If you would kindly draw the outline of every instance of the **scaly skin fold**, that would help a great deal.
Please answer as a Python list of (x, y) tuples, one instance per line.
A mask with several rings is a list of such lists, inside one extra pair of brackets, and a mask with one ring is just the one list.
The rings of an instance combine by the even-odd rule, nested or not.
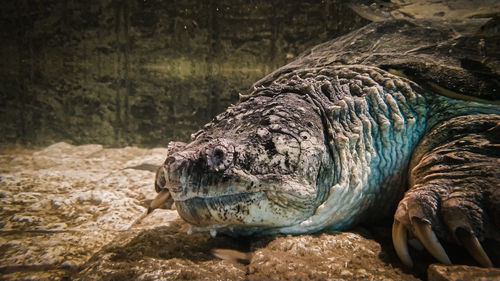
[[(156, 192), (169, 191), (181, 217), (193, 225), (192, 231), (226, 232), (239, 235), (270, 233), (309, 233), (329, 228), (346, 229), (363, 220), (389, 216), (409, 186), (409, 190), (397, 209), (393, 229), (394, 245), (404, 264), (412, 264), (406, 241), (426, 248), (440, 261), (447, 264), (451, 262), (439, 241), (461, 243), (482, 266), (490, 266), (491, 262), (480, 244), (486, 237), (498, 238), (500, 219), (499, 159), (500, 109), (498, 98), (498, 57), (477, 53), (472, 45), (494, 46), (498, 36), (478, 37), (484, 26), (476, 20), (457, 23), (395, 20), (374, 23), (351, 33), (315, 47), (257, 82), (252, 90), (240, 96), (240, 100), (192, 136), (191, 143), (173, 142), (169, 144), (168, 157), (157, 175)], [(464, 68), (464, 61), (473, 61), (482, 66), (480, 71)], [(162, 193), (155, 204), (166, 198)], [(423, 246), (415, 240), (415, 236), (421, 240)]]
[[(157, 180), (157, 190), (169, 189), (183, 219), (200, 228), (249, 234), (257, 232), (306, 233), (328, 228), (345, 229), (366, 218), (386, 216), (404, 192), (407, 168), (410, 156), (421, 136), (434, 125), (465, 113), (477, 114), (500, 111), (497, 106), (454, 100), (428, 93), (410, 81), (375, 67), (346, 65), (292, 71), (282, 75), (269, 85), (255, 89), (251, 95), (245, 96), (237, 104), (218, 116), (201, 131), (193, 135), (193, 141), (188, 144), (176, 142), (169, 145), (169, 154)], [(416, 199), (401, 203), (415, 216), (432, 225), (432, 229), (442, 236), (442, 229), (435, 229), (437, 200), (445, 192), (441, 188), (420, 190), (419, 185), (412, 184)], [(399, 220), (408, 226), (409, 219), (402, 216)]]
[[(292, 71), (282, 74), (269, 84), (256, 89), (192, 136), (192, 142), (188, 144), (175, 142), (169, 145), (169, 155), (157, 178), (157, 190), (169, 190), (180, 215), (198, 231), (224, 232), (238, 234), (287, 233), (294, 234), (315, 232), (326, 228), (346, 229), (363, 220), (387, 216), (405, 191), (409, 161), (419, 139), (434, 126), (466, 114), (474, 114), (474, 118), (499, 117), (482, 113), (500, 113), (499, 106), (450, 99), (427, 92), (412, 82), (375, 67), (357, 65), (351, 66), (341, 65)], [(460, 176), (444, 177), (453, 181), (445, 185), (436, 184), (433, 180), (440, 178), (441, 165), (449, 165), (448, 160), (427, 168), (435, 157), (427, 152), (434, 147), (434, 143), (417, 146), (412, 166), (428, 172), (410, 176), (410, 189), (395, 216), (399, 224), (394, 227), (396, 249), (407, 265), (412, 263), (404, 245), (406, 230), (413, 232), (427, 249), (443, 263), (451, 263), (437, 238), (448, 237), (446, 226), (437, 214), (444, 195), (453, 195), (447, 203), (451, 207), (456, 205), (451, 198), (461, 198)], [(472, 238), (462, 241), (484, 265), (488, 263)], [(445, 126), (443, 135), (454, 135), (456, 130)], [(476, 209), (483, 210), (481, 206), (471, 208), (473, 217)], [(439, 133), (430, 133), (434, 141)], [(419, 179), (430, 181), (421, 185)], [(478, 196), (484, 193), (481, 189), (477, 189)], [(482, 237), (481, 231), (473, 233)], [(483, 176), (476, 175), (479, 182)], [(482, 166), (476, 172), (481, 173)]]
[[(326, 228), (345, 229), (366, 218), (386, 216), (392, 208), (392, 204), (377, 205), (376, 202), (394, 202), (403, 195), (406, 169), (411, 153), (422, 134), (432, 125), (464, 112), (479, 112), (492, 110), (490, 106), (460, 101), (455, 101), (427, 93), (410, 81), (374, 67), (355, 65), (316, 68), (292, 71), (279, 77), (269, 85), (256, 89), (237, 104), (218, 116), (201, 131), (195, 134), (190, 144), (172, 143), (165, 165), (166, 184), (183, 217), (191, 223), (200, 226), (216, 225), (220, 228), (239, 226), (265, 227), (285, 233), (313, 232)], [(386, 187), (391, 187), (390, 191), (382, 191)]]
[[(442, 263), (449, 264), (450, 262), (434, 233), (442, 240), (461, 244), (481, 266), (490, 267), (492, 263), (479, 242), (486, 238), (500, 239), (498, 228), (490, 218), (498, 217), (498, 211), (488, 207), (489, 196), (496, 193), (500, 188), (498, 180), (500, 176), (500, 135), (497, 129), (500, 119), (499, 115), (489, 115), (469, 115), (453, 118), (442, 123), (435, 127), (422, 139), (413, 156), (409, 178), (410, 189), (400, 203), (395, 215), (394, 227), (398, 230), (402, 226), (412, 232), (424, 245), (428, 251)], [(411, 266), (411, 260), (402, 245), (404, 237), (400, 232), (393, 232), (393, 238), (397, 253), (407, 266)]]

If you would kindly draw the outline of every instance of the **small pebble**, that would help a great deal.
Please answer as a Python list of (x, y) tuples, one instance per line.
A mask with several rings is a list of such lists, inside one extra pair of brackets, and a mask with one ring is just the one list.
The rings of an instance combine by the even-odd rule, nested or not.
[(353, 277), (353, 273), (347, 270), (343, 270), (341, 273), (341, 276), (344, 278), (349, 279)]
[(70, 260), (63, 262), (60, 266), (61, 269), (70, 270), (75, 270), (77, 269), (79, 265), (74, 261)]

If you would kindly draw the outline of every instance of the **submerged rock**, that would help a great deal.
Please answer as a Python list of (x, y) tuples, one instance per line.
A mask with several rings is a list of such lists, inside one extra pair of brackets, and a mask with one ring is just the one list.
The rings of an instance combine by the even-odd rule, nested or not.
[[(287, 280), (350, 279), (418, 280), (416, 277), (400, 268), (397, 260), (389, 261), (388, 255), (378, 242), (359, 233), (351, 232), (340, 233), (336, 232), (314, 235), (255, 237), (248, 239), (240, 239), (221, 236), (213, 238), (207, 233), (186, 234), (187, 225), (180, 221), (167, 227), (161, 227), (140, 231), (130, 231), (119, 236), (115, 240), (93, 256), (75, 277), (79, 280), (97, 279), (102, 280), (126, 279), (131, 280), (213, 279), (230, 280)], [(245, 252), (251, 250), (251, 257), (249, 264), (220, 260), (210, 254), (212, 249), (227, 248)]]
[(464, 280), (489, 280), (493, 281), (496, 280), (500, 280), (500, 269), (496, 268), (484, 268), (469, 266), (460, 265), (450, 266), (446, 266), (438, 264), (434, 264), (429, 266), (428, 273), (428, 281), (441, 281)]
[(209, 253), (212, 248), (230, 244), (229, 239), (219, 238), (213, 239), (207, 234), (199, 234), (188, 235), (185, 231), (181, 232), (182, 223), (179, 222), (171, 226), (160, 226), (156, 228), (140, 231), (132, 230), (120, 235), (110, 244), (94, 255), (84, 267), (74, 278), (78, 280), (183, 280), (191, 279), (220, 280), (245, 280), (246, 270), (243, 265), (217, 259)]
[[(145, 211), (145, 207), (153, 197), (151, 183), (154, 174), (149, 171), (129, 169), (127, 167), (145, 163), (160, 165), (166, 149), (142, 149), (130, 147), (119, 149), (104, 148), (100, 145), (91, 145), (75, 146), (65, 143), (58, 143), (37, 151), (18, 149), (2, 149), (0, 154), (1, 174), (0, 188), (3, 192), (0, 201), (0, 232), (2, 236), (0, 255), (0, 271), (2, 278), (8, 280), (29, 279), (34, 275), (38, 279), (51, 279), (64, 276), (77, 269), (104, 245), (112, 241), (117, 234), (128, 228), (135, 218)], [(177, 217), (176, 213), (172, 211), (164, 217), (154, 216), (148, 219), (162, 225), (168, 224), (169, 217)]]
[(398, 264), (396, 260), (389, 261), (386, 247), (382, 249), (380, 243), (357, 232), (334, 232), (309, 235), (279, 237), (271, 241), (262, 248), (257, 249), (249, 266), (249, 279), (256, 280), (276, 280), (280, 279), (291, 280), (323, 280), (327, 279), (342, 280), (362, 279), (373, 280), (417, 280), (416, 277), (404, 271)]
[[(210, 233), (187, 234), (188, 225), (180, 220), (175, 210), (157, 209), (140, 223), (128, 229), (135, 220), (142, 214), (154, 196), (154, 172), (139, 167), (161, 165), (167, 149), (142, 149), (130, 147), (119, 149), (112, 149), (94, 145), (74, 146), (64, 143), (58, 143), (41, 150), (1, 149), (0, 154), (0, 234), (0, 272), (2, 280), (58, 280), (65, 279), (92, 280), (219, 279), (223, 280), (300, 279), (374, 279), (403, 280), (426, 279), (428, 262), (416, 265), (414, 270), (404, 269), (396, 257), (389, 236), (391, 227), (371, 225), (348, 232), (324, 232), (311, 235), (234, 238), (222, 235), (211, 237)], [(429, 270), (429, 279), (442, 280), (483, 278), (494, 278), (499, 269), (481, 269), (465, 266), (450, 267), (432, 265)], [(246, 264), (219, 259), (212, 255), (213, 249), (229, 249), (251, 253), (251, 258)]]

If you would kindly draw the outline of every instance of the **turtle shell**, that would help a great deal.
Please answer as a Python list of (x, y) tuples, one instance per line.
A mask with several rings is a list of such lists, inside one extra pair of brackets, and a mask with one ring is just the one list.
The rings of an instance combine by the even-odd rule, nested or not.
[(298, 56), (295, 60), (273, 72), (256, 83), (256, 87), (267, 85), (282, 75), (298, 69), (329, 66), (343, 64), (359, 64), (376, 66), (412, 80), (425, 88), (430, 88), (433, 92), (457, 98), (492, 103), (500, 103), (500, 17), (488, 19), (470, 19), (458, 22), (444, 22), (428, 20), (411, 20), (403, 19), (375, 22), (348, 34), (316, 46)]

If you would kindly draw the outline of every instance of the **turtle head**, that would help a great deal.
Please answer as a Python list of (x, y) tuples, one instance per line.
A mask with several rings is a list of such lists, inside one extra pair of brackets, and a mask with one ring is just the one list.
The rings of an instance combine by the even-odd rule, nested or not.
[(324, 143), (323, 126), (319, 113), (299, 94), (287, 94), (273, 97), (263, 96), (252, 97), (232, 107), (218, 116), (202, 130), (192, 136), (192, 143), (170, 142), (168, 149), (168, 156), (158, 174), (156, 188), (158, 192), (167, 188), (175, 202), (179, 214), (188, 223), (202, 230), (214, 230), (250, 234), (257, 231), (277, 232), (281, 228), (296, 225), (311, 216), (325, 195), (324, 181), (328, 178), (326, 174), (328, 169), (323, 169), (329, 160)]

